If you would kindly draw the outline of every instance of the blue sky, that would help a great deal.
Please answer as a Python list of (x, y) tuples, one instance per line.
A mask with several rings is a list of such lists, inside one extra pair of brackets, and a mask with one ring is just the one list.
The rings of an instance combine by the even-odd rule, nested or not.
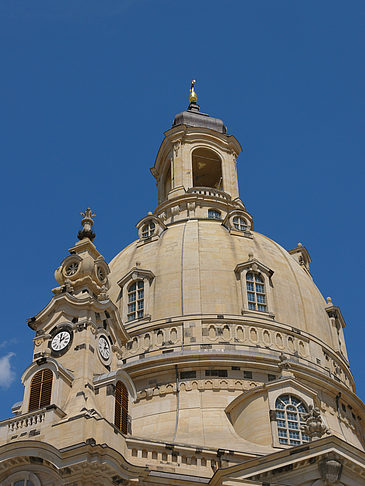
[(3, 0), (0, 4), (0, 132), (2, 235), (0, 239), (3, 271), (0, 352), (0, 419), (11, 415), (10, 406), (22, 398), (21, 374), (32, 360), (32, 334), (25, 322), (48, 303), (56, 283), (52, 274), (75, 241), (80, 221), (79, 212), (90, 205), (95, 212), (96, 245), (108, 261), (137, 236), (135, 223), (156, 206), (157, 196), (150, 171), (164, 132), (170, 127), (174, 114), (185, 109), (190, 81), (195, 77), (201, 110), (222, 118), (244, 148), (238, 160), (240, 196), (253, 216), (256, 230), (266, 234), (289, 250), (301, 241), (310, 251), (312, 274), (323, 295), (339, 305), (347, 323), (346, 338), (351, 365), (361, 399), (365, 400), (365, 371), (363, 363), (365, 332), (361, 310), (364, 297), (363, 213), (364, 201), (364, 2), (256, 0), (198, 0), (194, 2), (163, 0), (56, 0)]

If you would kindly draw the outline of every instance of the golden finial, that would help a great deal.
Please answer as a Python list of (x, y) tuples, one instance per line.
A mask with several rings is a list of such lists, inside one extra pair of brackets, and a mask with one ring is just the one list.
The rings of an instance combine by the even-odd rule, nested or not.
[(196, 92), (194, 90), (194, 86), (196, 82), (196, 80), (192, 80), (191, 85), (189, 99), (190, 103), (196, 103), (198, 98)]

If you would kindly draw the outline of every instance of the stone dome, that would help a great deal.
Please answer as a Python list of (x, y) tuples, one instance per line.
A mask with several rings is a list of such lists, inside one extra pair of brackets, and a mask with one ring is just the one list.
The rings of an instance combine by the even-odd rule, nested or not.
[[(238, 264), (249, 260), (250, 255), (274, 272), (271, 280), (272, 290), (269, 305), (270, 316), (265, 316), (266, 320), (273, 321), (305, 333), (331, 347), (333, 346), (329, 319), (326, 310), (326, 302), (307, 271), (281, 246), (269, 238), (257, 232), (252, 232), (252, 238), (248, 238), (232, 235), (220, 221), (208, 220), (190, 220), (170, 226), (158, 239), (145, 245), (140, 245), (135, 241), (115, 257), (110, 264), (111, 297), (117, 302), (120, 289), (117, 283), (137, 263), (141, 268), (151, 270), (155, 277), (154, 290), (150, 297), (151, 320), (165, 320), (173, 316), (203, 315), (208, 316), (222, 315), (233, 318), (242, 316), (242, 297), (235, 270)], [(252, 319), (263, 319), (257, 312), (253, 314)]]
[(192, 113), (187, 118), (181, 117), (166, 133), (151, 171), (157, 182), (158, 207), (137, 223), (138, 239), (119, 253), (110, 263), (110, 297), (116, 306), (129, 339), (119, 350), (121, 367), (131, 378), (137, 391), (131, 417), (133, 434), (149, 440), (163, 440), (198, 447), (215, 447), (218, 433), (222, 448), (254, 451), (259, 453), (308, 441), (298, 421), (296, 432), (286, 430), (276, 410), (277, 401), (281, 399), (302, 404), (302, 413), (320, 406), (326, 421), (321, 430), (328, 428), (358, 447), (362, 441), (354, 423), (343, 429), (337, 417), (340, 395), (353, 414), (348, 419), (354, 421), (363, 406), (354, 393), (354, 381), (349, 368), (343, 334), (344, 321), (340, 311), (330, 300), (326, 302), (311, 277), (309, 252), (300, 244), (289, 252), (266, 236), (254, 231), (253, 220), (239, 196), (236, 166), (238, 156), (242, 149), (236, 138), (213, 125), (190, 123)]

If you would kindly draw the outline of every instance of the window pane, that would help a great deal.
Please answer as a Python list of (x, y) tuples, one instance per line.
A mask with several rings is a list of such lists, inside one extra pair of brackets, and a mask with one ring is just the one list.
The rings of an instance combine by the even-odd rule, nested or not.
[(142, 289), (140, 290), (138, 290), (138, 299), (143, 299), (144, 295), (144, 290)]
[(261, 275), (257, 274), (255, 274), (255, 282), (263, 282), (263, 279)]
[(255, 291), (254, 290), (254, 283), (252, 282), (246, 282), (247, 290)]
[(288, 422), (288, 425), (289, 429), (298, 429), (299, 427), (298, 428), (298, 423), (296, 422)]
[(264, 286), (265, 285), (261, 284), (256, 283), (256, 291), (260, 293), (264, 293)]
[(256, 305), (254, 303), (250, 303), (249, 301), (248, 306), (248, 308), (251, 310), (256, 310)]
[(264, 312), (266, 312), (266, 306), (261, 304), (258, 305), (258, 310)]
[(142, 281), (138, 281), (138, 289), (143, 289), (144, 287), (144, 282)]
[(14, 486), (24, 486), (25, 482), (25, 480), (19, 480), (18, 482), (17, 480), (14, 484), (13, 482)]
[(256, 298), (257, 300), (257, 302), (264, 303), (265, 303), (265, 296), (261, 294), (257, 294)]
[(129, 292), (131, 292), (135, 290), (136, 290), (136, 284), (135, 283), (133, 284), (129, 287)]
[(246, 275), (246, 279), (247, 281), (251, 281), (255, 280), (253, 278), (253, 274), (251, 273), (247, 273)]
[(138, 309), (143, 309), (144, 307), (144, 301), (142, 300), (140, 301), (138, 301)]
[(134, 312), (136, 309), (136, 303), (130, 303), (132, 304), (128, 304), (128, 312), (131, 313), (129, 312)]
[(248, 296), (248, 300), (252, 302), (255, 302), (255, 294), (251, 292), (249, 292), (247, 294)]

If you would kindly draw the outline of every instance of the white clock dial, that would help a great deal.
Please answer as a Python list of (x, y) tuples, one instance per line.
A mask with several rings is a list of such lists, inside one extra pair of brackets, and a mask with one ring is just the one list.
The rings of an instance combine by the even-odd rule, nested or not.
[(56, 351), (60, 351), (67, 347), (69, 343), (71, 338), (71, 334), (67, 331), (61, 331), (54, 336), (52, 340), (51, 345), (52, 350)]
[(110, 357), (110, 347), (109, 343), (106, 338), (107, 337), (102, 336), (99, 338), (98, 345), (99, 351), (101, 356), (104, 360), (108, 360)]

